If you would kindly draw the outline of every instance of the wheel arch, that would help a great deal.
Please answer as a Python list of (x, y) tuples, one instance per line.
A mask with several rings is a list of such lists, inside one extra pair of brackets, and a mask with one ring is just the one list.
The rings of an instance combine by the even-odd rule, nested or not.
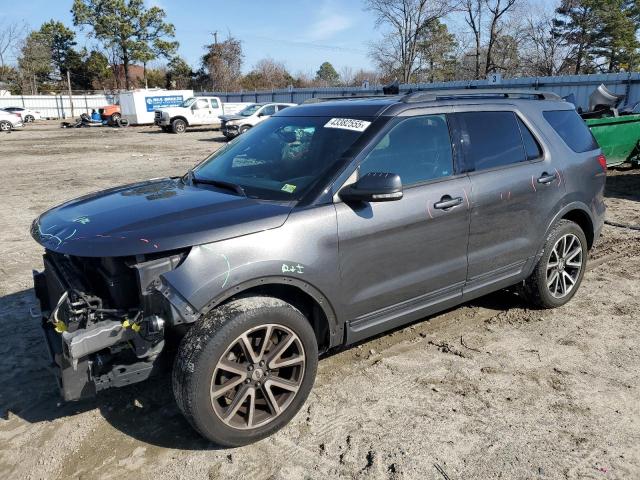
[(176, 120), (183, 120), (188, 127), (190, 125), (189, 122), (186, 117), (180, 115), (176, 115), (178, 116), (171, 117), (169, 123), (171, 124)]
[(595, 238), (594, 222), (587, 206), (581, 202), (571, 202), (559, 210), (549, 223), (540, 242), (538, 252), (540, 252), (549, 233), (554, 226), (559, 220), (566, 219), (572, 221), (580, 226), (584, 233), (587, 239), (588, 249), (591, 249)]
[(318, 351), (322, 353), (333, 347), (342, 344), (344, 339), (344, 325), (340, 324), (333, 308), (325, 295), (309, 283), (296, 278), (279, 276), (259, 278), (243, 282), (224, 292), (214, 298), (201, 309), (202, 314), (206, 313), (217, 307), (235, 299), (255, 294), (273, 296), (291, 304), (302, 312), (312, 325), (318, 344)]

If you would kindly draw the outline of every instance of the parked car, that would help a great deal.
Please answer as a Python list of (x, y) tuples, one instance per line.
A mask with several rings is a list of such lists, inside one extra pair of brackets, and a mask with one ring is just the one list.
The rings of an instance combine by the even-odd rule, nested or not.
[(603, 227), (606, 162), (587, 127), (570, 105), (551, 93), (463, 90), (327, 101), (288, 108), (216, 152), (182, 177), (151, 180), (85, 196), (49, 210), (33, 221), (31, 236), (45, 248), (43, 272), (33, 274), (45, 336), (56, 367), (63, 397), (70, 401), (147, 379), (162, 369), (167, 342), (180, 340), (172, 371), (173, 390), (180, 410), (199, 433), (223, 447), (249, 444), (276, 432), (294, 417), (312, 389), (320, 352), (357, 342), (497, 290), (517, 286), (535, 308), (553, 308), (565, 304), (576, 294), (584, 275), (588, 253)]
[(3, 110), (19, 115), (22, 119), (24, 123), (31, 123), (37, 120), (42, 120), (41, 112), (21, 107), (7, 107)]
[(14, 129), (23, 127), (23, 122), (21, 117), (17, 114), (4, 110), (0, 110), (0, 131), (6, 132)]
[(110, 121), (116, 123), (122, 118), (121, 109), (119, 104), (113, 104), (98, 108), (98, 112), (103, 120)]
[(256, 103), (248, 106), (244, 109), (234, 115), (226, 115), (220, 116), (221, 124), (220, 128), (225, 137), (231, 139), (247, 131), (251, 128), (273, 115), (277, 112), (289, 107), (297, 105), (290, 103)]
[(227, 114), (234, 114), (243, 108), (248, 104), (242, 103), (235, 103), (231, 104), (222, 102), (219, 97), (210, 97), (203, 96), (199, 97), (191, 97), (185, 100), (181, 107), (169, 107), (155, 110), (155, 124), (161, 127), (164, 132), (183, 133), (191, 126), (211, 126), (218, 129), (221, 125), (220, 116)]

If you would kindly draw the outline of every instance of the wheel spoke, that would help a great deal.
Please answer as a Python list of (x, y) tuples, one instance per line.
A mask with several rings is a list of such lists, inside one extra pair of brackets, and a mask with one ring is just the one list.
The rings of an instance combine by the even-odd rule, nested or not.
[(265, 384), (270, 388), (274, 386), (293, 392), (297, 392), (299, 388), (299, 385), (293, 382), (277, 377), (271, 377)]
[(269, 361), (267, 362), (268, 368), (273, 369), (278, 367), (273, 366), (281, 356), (288, 348), (292, 344), (295, 339), (294, 335), (289, 335), (286, 339), (282, 341), (277, 345), (275, 350), (271, 353), (269, 357)]
[(263, 385), (263, 390), (265, 394), (265, 398), (271, 411), (273, 415), (279, 415), (281, 411), (276, 399), (271, 390), (269, 381)]
[(558, 266), (558, 262), (556, 261), (554, 262), (549, 262), (547, 265), (547, 270), (554, 268)]
[(253, 427), (254, 422), (255, 410), (256, 390), (252, 388), (250, 391), (249, 395), (250, 399), (249, 404), (249, 409), (247, 419), (247, 425), (249, 428)]
[(582, 252), (582, 250), (580, 246), (579, 246), (573, 250), (566, 255), (566, 256), (567, 264)]
[(299, 355), (289, 358), (288, 358), (279, 362), (274, 361), (270, 362), (270, 368), (276, 369), (277, 368), (282, 368), (299, 364), (304, 363), (305, 360), (304, 355)]
[(563, 296), (566, 294), (567, 290), (566, 280), (564, 275), (563, 274), (560, 278), (561, 282), (560, 281), (561, 287), (561, 295)]
[(246, 376), (246, 368), (244, 365), (232, 362), (228, 360), (224, 359), (219, 361), (218, 365), (217, 365), (219, 369), (242, 376)]
[(236, 394), (230, 405), (227, 408), (224, 413), (226, 421), (229, 421), (237, 412), (241, 406), (245, 403), (246, 399), (250, 393), (251, 387), (244, 387), (239, 390)]
[(241, 336), (242, 344), (248, 359), (254, 363), (259, 363), (259, 356), (255, 352), (251, 343), (251, 342), (246, 333)]
[(575, 240), (573, 236), (565, 236), (564, 246), (563, 253), (563, 257), (566, 257), (567, 254), (570, 250), (573, 245), (574, 241)]
[(258, 359), (261, 360), (263, 359), (268, 343), (269, 344), (270, 340), (273, 330), (273, 326), (271, 325), (267, 325), (265, 334), (264, 339), (261, 346), (260, 351), (258, 355)]
[(211, 392), (212, 398), (217, 398), (221, 396), (244, 381), (246, 377), (246, 373), (234, 379), (229, 380)]
[[(573, 287), (574, 284), (575, 286), (575, 280), (571, 277), (570, 273), (569, 275), (566, 271), (564, 272), (563, 273), (563, 277), (565, 277), (570, 283), (569, 287)], [(566, 283), (565, 284), (566, 286)]]
[(551, 276), (547, 283), (548, 287), (550, 287), (553, 285), (554, 281), (556, 281), (559, 275), (557, 270)]

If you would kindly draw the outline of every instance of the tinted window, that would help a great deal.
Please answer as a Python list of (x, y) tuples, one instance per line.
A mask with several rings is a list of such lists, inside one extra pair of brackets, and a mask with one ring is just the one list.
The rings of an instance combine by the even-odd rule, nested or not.
[(278, 105), (278, 111), (284, 110), (285, 109), (289, 107), (289, 105)]
[(276, 109), (275, 105), (270, 105), (263, 108), (260, 113), (264, 116), (269, 116), (275, 114), (275, 109)]
[(579, 153), (594, 150), (599, 148), (592, 134), (584, 122), (574, 110), (563, 110), (561, 111), (549, 111), (543, 112), (544, 117), (563, 140), (572, 150)]
[(394, 173), (400, 175), (403, 185), (409, 185), (445, 176), (451, 175), (453, 171), (453, 165), (451, 145), (447, 123), (446, 115), (431, 115), (411, 118), (404, 120), (398, 124), (386, 135), (382, 139), (360, 166), (360, 177), (370, 172)]
[(211, 104), (212, 108), (217, 108), (219, 107), (218, 102), (218, 101), (214, 99), (210, 99)]
[(542, 151), (540, 146), (535, 138), (531, 132), (528, 128), (520, 118), (518, 118), (518, 122), (521, 133), (526, 155), (527, 160), (532, 160), (540, 158), (542, 155)]
[(514, 112), (464, 112), (456, 115), (462, 130), (461, 146), (466, 160), (468, 170), (483, 170), (518, 163), (524, 161), (525, 157), (521, 134)]

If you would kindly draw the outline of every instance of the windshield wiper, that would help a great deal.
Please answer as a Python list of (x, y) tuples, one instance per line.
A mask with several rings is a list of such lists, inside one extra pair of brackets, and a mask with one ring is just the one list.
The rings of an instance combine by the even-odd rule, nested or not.
[(247, 197), (245, 190), (240, 185), (222, 180), (206, 179), (197, 178), (190, 169), (188, 173), (188, 178), (190, 178), (192, 184), (203, 184), (210, 185), (221, 188), (233, 191), (238, 194)]

